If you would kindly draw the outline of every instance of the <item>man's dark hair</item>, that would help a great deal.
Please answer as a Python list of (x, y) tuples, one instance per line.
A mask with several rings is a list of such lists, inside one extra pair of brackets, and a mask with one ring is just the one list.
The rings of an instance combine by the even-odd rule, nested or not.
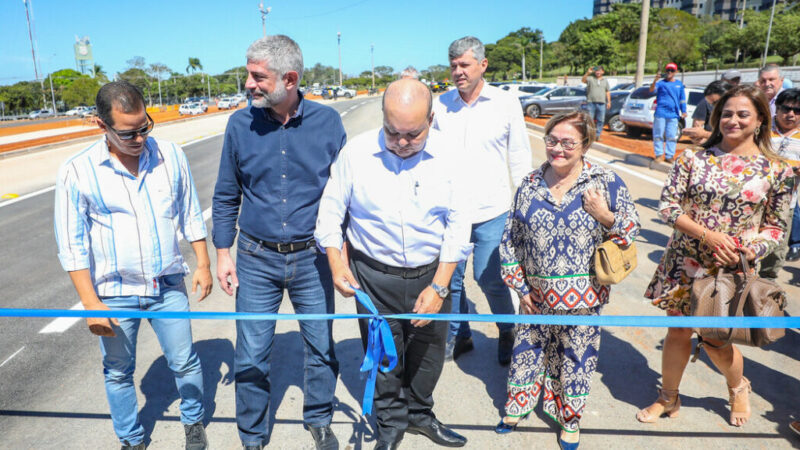
[(782, 106), (788, 104), (800, 105), (800, 88), (793, 88), (784, 90), (778, 95), (775, 101), (776, 106)]
[(721, 96), (725, 94), (729, 90), (733, 87), (731, 84), (723, 80), (716, 80), (707, 85), (704, 91), (704, 96), (707, 96), (716, 94)]
[(106, 84), (99, 89), (96, 98), (96, 103), (97, 113), (100, 119), (107, 125), (113, 126), (112, 107), (124, 113), (133, 113), (145, 109), (145, 102), (142, 92), (134, 85), (126, 81), (115, 81)]

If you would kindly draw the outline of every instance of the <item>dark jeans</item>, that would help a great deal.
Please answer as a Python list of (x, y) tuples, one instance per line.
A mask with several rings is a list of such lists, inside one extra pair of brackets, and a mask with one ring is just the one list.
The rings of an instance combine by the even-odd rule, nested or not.
[[(377, 440), (394, 441), (402, 438), (408, 425), (427, 426), (433, 417), (433, 392), (443, 368), (448, 322), (435, 320), (423, 327), (413, 327), (408, 320), (386, 319), (391, 328), (398, 354), (398, 365), (388, 373), (378, 372), (375, 390), (374, 404), (378, 431)], [(369, 295), (381, 315), (412, 312), (418, 296), (432, 281), (436, 268), (417, 278), (407, 279), (376, 270), (364, 263), (362, 257), (351, 259), (351, 269), (362, 289)], [(362, 340), (366, 345), (367, 329), (367, 320), (359, 320)], [(448, 312), (450, 308), (450, 297), (443, 301), (441, 312)], [(357, 312), (370, 314), (357, 302)]]
[[(331, 273), (325, 255), (318, 253), (315, 247), (292, 253), (282, 254), (260, 245), (240, 233), (237, 254), (237, 273), (239, 284), (236, 294), (236, 312), (277, 313), (286, 289), (296, 313), (334, 313), (334, 297)], [(236, 417), (240, 438), (244, 445), (261, 445), (267, 439), (267, 413), (270, 396), (270, 357), (275, 329), (275, 321), (266, 320), (262, 321), (243, 320), (236, 322), (237, 336), (234, 363), (236, 390)], [(338, 364), (334, 352), (331, 321), (300, 321), (300, 328), (304, 343), (304, 396), (303, 415), (304, 423), (311, 426), (330, 425), (333, 409), (332, 405), (338, 372)]]

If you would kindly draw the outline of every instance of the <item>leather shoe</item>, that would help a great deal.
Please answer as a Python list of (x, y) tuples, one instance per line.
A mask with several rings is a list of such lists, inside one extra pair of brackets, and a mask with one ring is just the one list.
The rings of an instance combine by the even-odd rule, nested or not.
[(430, 423), (426, 426), (418, 426), (409, 424), (406, 430), (406, 432), (413, 434), (420, 434), (425, 436), (438, 445), (449, 447), (461, 447), (465, 445), (467, 441), (466, 438), (444, 426), (440, 421), (432, 417)]
[(511, 362), (513, 350), (514, 340), (514, 334), (513, 330), (509, 330), (500, 332), (498, 343), (498, 360), (499, 364), (503, 366), (507, 366)]
[(792, 262), (800, 260), (800, 246), (793, 246), (791, 247), (790, 247), (787, 253), (786, 258), (787, 261), (792, 261)]
[(338, 440), (328, 425), (318, 427), (308, 426), (309, 430), (315, 442), (316, 450), (338, 450), (339, 446)]
[(473, 341), (471, 337), (463, 338), (455, 337), (457, 338), (448, 339), (447, 342), (445, 352), (445, 360), (450, 361), (454, 360), (462, 354), (470, 351), (474, 349)]
[(398, 440), (396, 441), (391, 442), (383, 441), (377, 441), (376, 445), (373, 450), (397, 450), (401, 441), (402, 440)]

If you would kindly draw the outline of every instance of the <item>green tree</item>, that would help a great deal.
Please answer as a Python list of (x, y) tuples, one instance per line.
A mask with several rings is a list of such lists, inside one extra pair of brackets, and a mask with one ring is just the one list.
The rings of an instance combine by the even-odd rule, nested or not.
[(84, 105), (90, 105), (94, 104), (97, 93), (100, 87), (100, 84), (96, 78), (82, 77), (75, 80), (68, 86), (64, 88), (62, 95), (62, 100), (66, 105), (68, 107), (72, 107)]
[(611, 31), (605, 28), (598, 28), (588, 32), (583, 33), (576, 46), (575, 50), (580, 56), (580, 61), (582, 62), (581, 71), (585, 71), (585, 69), (594, 65), (603, 65), (607, 70), (611, 70), (619, 64), (620, 45), (613, 35)]
[(389, 77), (393, 76), (394, 72), (394, 70), (391, 66), (381, 65), (374, 68), (376, 76), (377, 77)]
[(704, 17), (700, 23), (702, 29), (702, 33), (699, 40), (699, 50), (701, 55), (703, 70), (707, 70), (709, 58), (717, 58), (721, 59), (726, 55), (731, 55), (733, 50), (726, 36), (733, 29), (737, 26), (729, 21), (715, 17)]
[(188, 64), (186, 68), (186, 73), (194, 73), (199, 70), (203, 70), (203, 66), (199, 58), (193, 57), (189, 57), (188, 60)]
[(689, 13), (673, 8), (664, 8), (657, 11), (656, 19), (650, 23), (648, 37), (648, 57), (656, 60), (659, 67), (666, 61), (676, 62), (682, 69), (696, 63), (700, 58), (700, 38), (702, 31), (698, 19)]
[(93, 70), (95, 75), (95, 78), (99, 80), (103, 84), (108, 82), (109, 81), (106, 73), (102, 66), (96, 63), (95, 62)]
[(800, 52), (800, 8), (795, 7), (791, 9), (785, 9), (780, 12), (776, 11), (771, 35), (769, 48), (783, 58), (782, 65), (790, 65), (790, 58)]

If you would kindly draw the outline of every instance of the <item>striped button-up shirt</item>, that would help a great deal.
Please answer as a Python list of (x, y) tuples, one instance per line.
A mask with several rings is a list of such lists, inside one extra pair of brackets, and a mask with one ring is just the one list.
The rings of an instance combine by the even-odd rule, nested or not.
[(207, 234), (200, 206), (185, 154), (179, 146), (152, 138), (147, 139), (145, 149), (140, 157), (138, 177), (131, 175), (118, 160), (110, 155), (105, 138), (101, 139), (65, 162), (59, 170), (55, 199), (55, 231), (60, 262), (65, 271), (89, 269), (98, 296), (160, 296), (158, 277), (178, 273), (189, 274), (189, 269), (180, 253), (179, 242), (181, 235), (191, 242), (205, 238)]

